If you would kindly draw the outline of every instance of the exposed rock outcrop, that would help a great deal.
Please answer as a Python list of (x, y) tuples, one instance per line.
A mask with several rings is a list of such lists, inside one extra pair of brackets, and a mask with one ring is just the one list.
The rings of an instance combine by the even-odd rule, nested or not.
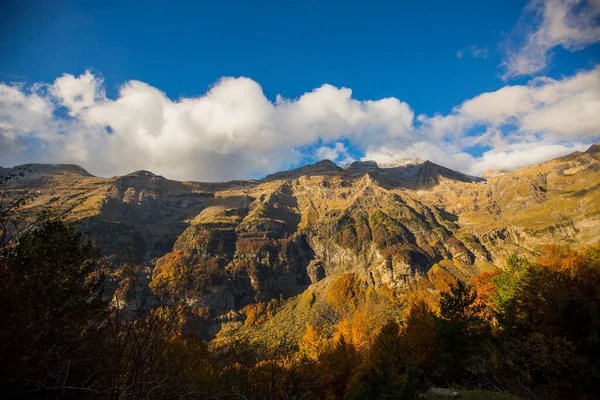
[[(37, 199), (29, 205), (32, 213), (46, 207), (80, 223), (105, 252), (124, 258), (130, 254), (136, 263), (156, 265), (152, 274), (152, 287), (167, 298), (200, 308), (209, 308), (219, 321), (239, 318), (233, 312), (250, 303), (299, 294), (309, 287), (343, 274), (353, 273), (367, 285), (402, 289), (416, 274), (425, 274), (433, 267), (448, 268), (461, 277), (472, 276), (487, 268), (502, 267), (506, 256), (516, 251), (534, 253), (540, 245), (549, 241), (579, 245), (592, 244), (600, 239), (600, 168), (599, 145), (594, 145), (588, 150), (515, 171), (489, 177), (486, 185), (478, 184), (480, 180), (427, 161), (418, 160), (383, 166), (371, 161), (355, 162), (343, 169), (328, 160), (294, 170), (275, 173), (260, 181), (239, 181), (220, 183), (175, 182), (146, 171), (139, 171), (120, 177), (98, 179), (77, 166), (28, 165), (24, 176), (9, 183), (9, 189), (16, 195), (27, 190), (37, 192)], [(19, 170), (2, 169), (4, 174)]]

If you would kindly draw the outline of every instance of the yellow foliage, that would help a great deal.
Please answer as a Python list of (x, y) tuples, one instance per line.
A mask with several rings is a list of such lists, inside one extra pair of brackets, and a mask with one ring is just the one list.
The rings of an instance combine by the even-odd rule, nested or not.
[(420, 277), (409, 283), (408, 287), (404, 295), (405, 304), (407, 304), (407, 312), (410, 312), (412, 305), (422, 302), (428, 305), (432, 309), (437, 312), (439, 309), (439, 292), (434, 289), (433, 285), (427, 277)]
[(265, 307), (264, 303), (256, 303), (254, 304), (250, 304), (243, 308), (241, 312), (246, 314), (245, 324), (251, 326), (258, 325), (261, 321), (261, 317), (264, 313)]
[(492, 272), (485, 272), (477, 276), (473, 279), (472, 284), (477, 293), (477, 297), (474, 304), (481, 307), (484, 311), (486, 319), (487, 318), (491, 321), (493, 326), (498, 324), (493, 312), (496, 308), (493, 298), (499, 292), (493, 281), (495, 277), (499, 276), (502, 271), (498, 269)]
[(414, 366), (420, 370), (424, 370), (435, 361), (436, 347), (435, 324), (435, 317), (433, 313), (425, 302), (419, 302), (412, 305), (404, 323), (404, 328), (401, 333)]
[(368, 312), (368, 310), (363, 310), (358, 312), (354, 315), (352, 327), (351, 338), (352, 344), (359, 350), (367, 349), (370, 345), (373, 333), (378, 323), (375, 319), (373, 313)]
[(245, 307), (241, 310), (246, 316), (245, 324), (251, 326), (255, 326), (263, 323), (273, 318), (276, 312), (278, 307), (280, 306), (280, 302), (276, 299), (271, 299), (268, 303), (264, 302), (250, 304)]
[(361, 296), (364, 292), (361, 286), (362, 282), (355, 273), (341, 275), (333, 282), (326, 296), (326, 302), (332, 305), (339, 311), (355, 310), (356, 309)]
[(172, 291), (182, 279), (182, 277), (185, 273), (187, 268), (183, 260), (183, 254), (178, 251), (173, 251), (175, 252), (168, 253), (160, 260), (153, 274), (153, 278), (150, 287), (154, 290), (167, 290)]
[(328, 350), (330, 346), (330, 342), (323, 330), (316, 328), (308, 323), (305, 333), (300, 342), (299, 347), (299, 356), (315, 361), (318, 360), (320, 356)]
[(376, 317), (376, 313), (372, 311), (374, 310), (362, 309), (355, 312), (351, 318), (345, 317), (337, 324), (335, 333), (333, 337), (334, 342), (339, 342), (342, 336), (347, 343), (353, 345), (358, 351), (366, 350), (369, 348), (374, 334), (378, 329), (381, 322)]
[(351, 338), (352, 336), (352, 324), (348, 318), (343, 318), (342, 320), (338, 322), (336, 331), (333, 338), (335, 342), (339, 341), (342, 336), (345, 338)]
[(391, 288), (384, 284), (379, 285), (379, 290), (384, 297), (385, 298), (390, 301), (397, 301), (397, 298), (395, 292)]

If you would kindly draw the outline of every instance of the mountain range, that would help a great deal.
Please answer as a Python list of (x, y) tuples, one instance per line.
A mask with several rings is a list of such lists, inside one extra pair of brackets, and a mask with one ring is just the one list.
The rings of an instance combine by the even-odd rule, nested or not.
[[(442, 270), (459, 279), (469, 279), (485, 271), (503, 267), (507, 256), (515, 252), (533, 255), (546, 243), (562, 243), (577, 247), (600, 241), (600, 143), (589, 149), (518, 170), (483, 174), (488, 178), (473, 177), (425, 160), (412, 160), (384, 166), (372, 161), (357, 161), (343, 168), (327, 160), (296, 169), (272, 174), (261, 180), (242, 180), (218, 183), (184, 182), (170, 180), (147, 171), (137, 171), (120, 177), (95, 177), (77, 165), (32, 164), (0, 169), (0, 174), (23, 173), (19, 178), (9, 181), (6, 188), (13, 197), (32, 192), (35, 198), (26, 207), (31, 213), (47, 210), (77, 224), (82, 231), (88, 232), (103, 254), (114, 262), (139, 265), (137, 283), (144, 292), (184, 304), (219, 323), (211, 328), (214, 335), (224, 322), (240, 320), (243, 307), (273, 300), (290, 305), (289, 313), (300, 315), (297, 306), (307, 295), (323, 297), (338, 277), (352, 275), (364, 288), (384, 288), (401, 292), (415, 277)], [(295, 325), (303, 323), (299, 316)]]

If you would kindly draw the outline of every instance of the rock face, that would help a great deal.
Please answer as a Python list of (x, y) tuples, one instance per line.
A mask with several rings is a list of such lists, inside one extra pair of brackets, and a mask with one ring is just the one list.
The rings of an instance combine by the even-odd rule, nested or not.
[(300, 168), (288, 171), (283, 171), (268, 175), (264, 179), (264, 181), (270, 181), (284, 179), (296, 179), (303, 176), (316, 175), (322, 175), (335, 174), (341, 172), (342, 168), (338, 167), (336, 164), (329, 160), (323, 160), (314, 164), (305, 166)]
[[(25, 176), (11, 182), (8, 188), (15, 194), (28, 190), (38, 192), (38, 197), (30, 206), (34, 212), (44, 207), (65, 214), (91, 234), (105, 252), (124, 258), (130, 252), (137, 264), (152, 264), (151, 287), (166, 297), (199, 308), (208, 308), (218, 316), (225, 316), (249, 303), (298, 294), (326, 278), (353, 272), (368, 285), (401, 288), (417, 273), (425, 273), (433, 267), (445, 269), (457, 277), (468, 278), (490, 268), (502, 267), (506, 256), (514, 252), (534, 252), (538, 246), (549, 241), (586, 246), (600, 240), (600, 146), (596, 145), (583, 154), (578, 152), (544, 163), (484, 179), (471, 177), (427, 161), (405, 162), (390, 166), (380, 166), (374, 162), (356, 162), (343, 169), (328, 161), (266, 176), (265, 180), (218, 183), (175, 182), (142, 170), (115, 178), (98, 178), (75, 166), (27, 166)], [(18, 171), (12, 168), (1, 173)]]

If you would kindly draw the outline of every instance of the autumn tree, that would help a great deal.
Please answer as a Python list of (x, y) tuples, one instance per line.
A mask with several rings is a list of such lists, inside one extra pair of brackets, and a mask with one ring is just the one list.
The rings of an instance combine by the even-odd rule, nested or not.
[(498, 312), (502, 313), (510, 300), (515, 296), (517, 288), (523, 275), (530, 263), (528, 259), (515, 253), (507, 258), (505, 267), (500, 274), (496, 275), (492, 280), (495, 289), (495, 293), (492, 296), (495, 308)]
[(424, 387), (423, 382), (412, 361), (406, 342), (402, 336), (402, 328), (394, 321), (389, 321), (375, 338), (367, 362), (362, 364), (360, 371), (355, 375), (354, 384), (348, 396), (354, 399), (376, 399), (385, 398), (414, 399), (418, 398), (419, 392)]
[(405, 352), (417, 374), (423, 375), (425, 377), (431, 374), (436, 362), (437, 354), (437, 340), (435, 332), (436, 317), (425, 302), (419, 302), (411, 308), (404, 322), (404, 326), (400, 336)]
[(323, 389), (322, 392), (324, 398), (340, 399), (345, 397), (348, 390), (350, 380), (359, 364), (359, 354), (355, 346), (347, 341), (342, 334), (326, 352), (321, 355), (319, 362), (320, 379), (319, 380)]
[(477, 293), (471, 286), (460, 280), (455, 284), (451, 284), (449, 290), (441, 293), (440, 306), (440, 313), (436, 323), (437, 342), (440, 347), (440, 357), (438, 363), (438, 372), (442, 381), (451, 382), (457, 382), (479, 371), (479, 361), (485, 360), (488, 350), (491, 328), (489, 322), (486, 318), (483, 307), (477, 303)]
[(472, 283), (473, 287), (477, 292), (478, 295), (476, 301), (476, 305), (481, 307), (487, 315), (493, 326), (497, 325), (496, 316), (497, 318), (498, 309), (495, 300), (498, 296), (498, 289), (495, 282), (504, 272), (499, 269), (489, 272), (484, 272), (472, 279)]
[(538, 263), (530, 263), (525, 269), (512, 297), (506, 302), (501, 319), (503, 330), (501, 337), (507, 368), (507, 374), (546, 398), (593, 398), (593, 393), (597, 392), (600, 379), (600, 335), (600, 246), (596, 245), (580, 252), (573, 251), (567, 248), (554, 246), (546, 248)]
[(72, 226), (60, 221), (46, 221), (39, 228), (25, 232), (20, 236), (17, 244), (9, 249), (0, 263), (0, 351), (2, 384), (6, 390), (22, 391), (33, 390), (46, 390), (50, 393), (60, 387), (76, 387), (88, 378), (85, 371), (94, 360), (89, 359), (94, 353), (91, 338), (95, 332), (104, 305), (101, 299), (101, 288), (102, 276), (97, 272), (98, 252)]
[(352, 311), (355, 310), (364, 295), (362, 288), (362, 282), (356, 273), (342, 274), (334, 280), (326, 296), (327, 303), (331, 304), (334, 308), (340, 312)]
[(309, 360), (316, 361), (327, 351), (330, 344), (323, 329), (319, 329), (309, 324), (307, 324), (305, 332), (300, 342), (299, 349), (299, 356)]

